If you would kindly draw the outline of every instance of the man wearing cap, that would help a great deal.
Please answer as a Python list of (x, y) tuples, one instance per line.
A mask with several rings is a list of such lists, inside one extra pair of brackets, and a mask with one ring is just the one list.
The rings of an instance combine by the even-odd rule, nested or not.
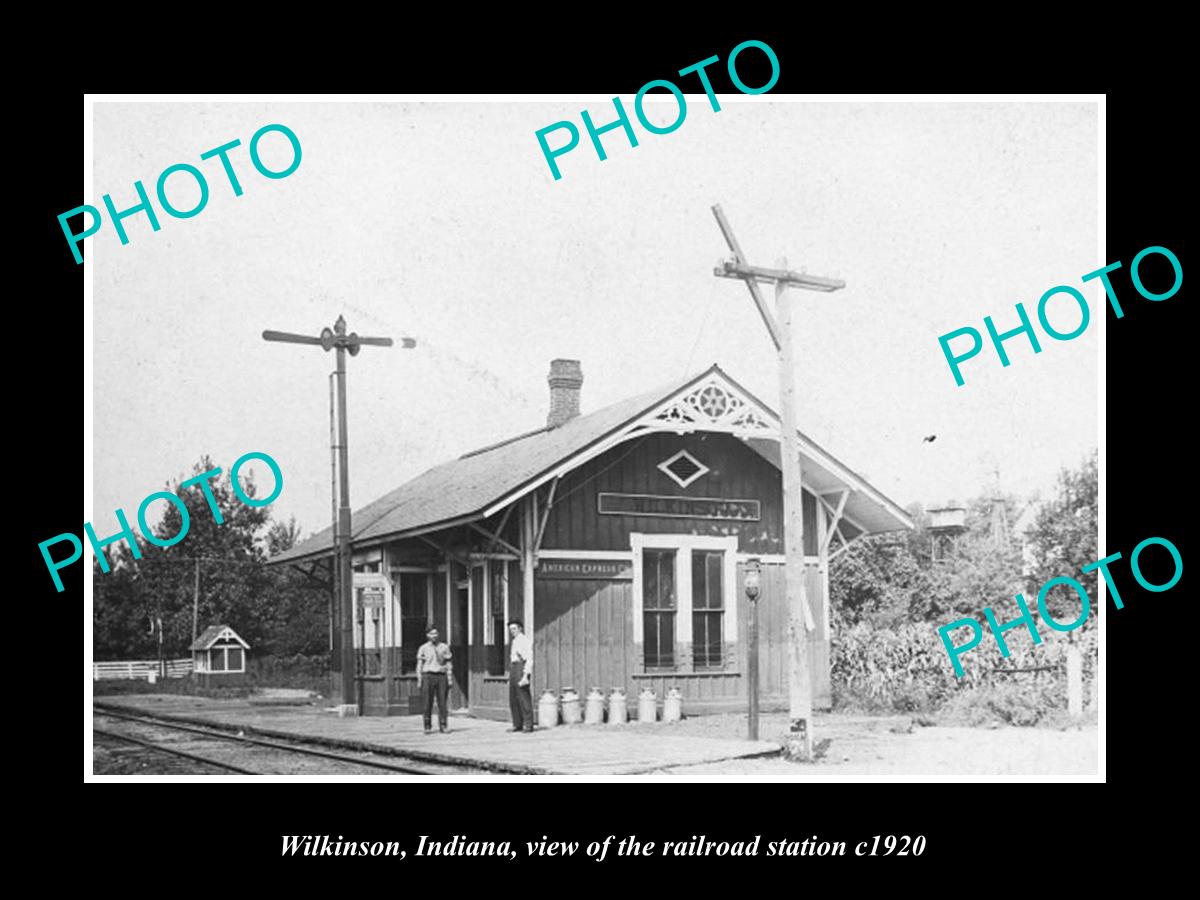
[(426, 632), (428, 640), (417, 651), (416, 668), (417, 686), (422, 695), (423, 701), (424, 733), (428, 734), (432, 733), (432, 712), (435, 695), (437, 699), (439, 718), (439, 731), (443, 733), (448, 732), (448, 687), (452, 668), (451, 651), (447, 643), (440, 643), (438, 639), (439, 635), (437, 628), (431, 625)]

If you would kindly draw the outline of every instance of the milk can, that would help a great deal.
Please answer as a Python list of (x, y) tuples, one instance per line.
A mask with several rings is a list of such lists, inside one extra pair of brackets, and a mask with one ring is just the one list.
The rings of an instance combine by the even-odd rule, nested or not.
[(604, 719), (604, 699), (603, 695), (598, 687), (594, 687), (588, 695), (586, 699), (584, 714), (584, 724), (594, 725), (595, 724), (602, 724)]
[(663, 706), (663, 722), (673, 722), (680, 721), (682, 717), (682, 695), (678, 688), (672, 687), (667, 692)]
[(543, 728), (555, 727), (558, 723), (558, 707), (556, 695), (548, 688), (541, 696), (538, 703), (538, 724)]
[(638, 721), (644, 723), (648, 722), (652, 723), (656, 721), (656, 714), (657, 708), (655, 691), (648, 687), (641, 691), (638, 697)]
[(608, 724), (623, 724), (626, 720), (627, 716), (626, 705), (626, 697), (624, 691), (614, 686), (609, 698)]
[(568, 686), (563, 688), (562, 701), (562, 720), (564, 725), (579, 724), (581, 721), (581, 710), (580, 697), (573, 687)]

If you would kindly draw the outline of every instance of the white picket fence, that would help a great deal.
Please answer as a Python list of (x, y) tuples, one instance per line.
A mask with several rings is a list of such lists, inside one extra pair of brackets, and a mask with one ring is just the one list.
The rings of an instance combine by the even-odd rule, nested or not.
[[(93, 680), (149, 680), (153, 676), (156, 680), (160, 674), (160, 663), (156, 660), (133, 661), (93, 662)], [(193, 670), (193, 659), (182, 659), (166, 660), (162, 663), (167, 678), (177, 678), (189, 675)]]

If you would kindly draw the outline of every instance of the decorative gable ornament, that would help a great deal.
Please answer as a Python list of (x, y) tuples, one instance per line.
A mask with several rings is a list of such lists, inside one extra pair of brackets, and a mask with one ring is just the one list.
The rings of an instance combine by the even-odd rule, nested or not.
[(732, 388), (725, 380), (714, 374), (694, 386), (688, 393), (676, 398), (653, 414), (653, 424), (683, 433), (696, 430), (722, 431), (745, 437), (752, 436), (772, 436), (778, 429), (757, 406)]

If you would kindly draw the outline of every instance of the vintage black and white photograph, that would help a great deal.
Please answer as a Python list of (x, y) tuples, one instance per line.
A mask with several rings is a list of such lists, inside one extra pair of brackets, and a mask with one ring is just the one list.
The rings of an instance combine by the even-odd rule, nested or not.
[[(190, 99), (91, 96), (89, 207), (63, 231), (83, 252), (90, 314), (89, 530), (76, 528), (88, 577), (90, 779), (391, 778), (711, 781), (1102, 780), (1101, 579), (1099, 530), (1104, 283), (1084, 277), (1103, 267), (1102, 98), (855, 99), (699, 92), (681, 95), (500, 97)], [(1171, 283), (1168, 261), (1145, 259), (1147, 287)], [(71, 553), (66, 540), (47, 548), (47, 584)]]

